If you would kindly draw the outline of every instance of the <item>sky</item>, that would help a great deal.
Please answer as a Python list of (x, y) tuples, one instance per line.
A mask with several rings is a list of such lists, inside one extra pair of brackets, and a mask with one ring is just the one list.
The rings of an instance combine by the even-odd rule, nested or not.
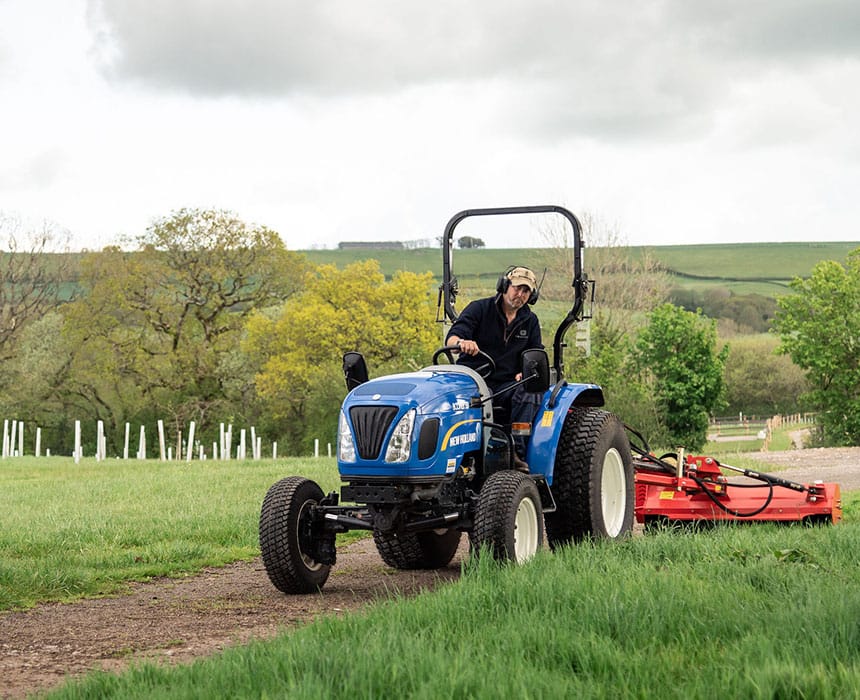
[[(154, 222), (183, 207), (224, 209), (277, 231), (290, 249), (336, 246), (339, 241), (432, 239), (441, 234), (449, 217), (465, 208), (557, 203), (605, 224), (631, 245), (790, 241), (860, 241), (860, 2), (849, 0), (442, 0), (420, 3), (379, 0), (0, 0), (0, 214), (33, 226), (47, 224), (69, 232), (72, 249), (96, 249), (142, 233)], [(493, 245), (532, 244), (532, 235), (476, 227), (467, 231)]]

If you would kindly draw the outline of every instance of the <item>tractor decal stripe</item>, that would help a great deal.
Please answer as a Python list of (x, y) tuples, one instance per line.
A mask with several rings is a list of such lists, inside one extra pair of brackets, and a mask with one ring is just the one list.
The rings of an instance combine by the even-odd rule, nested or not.
[(457, 429), (463, 425), (470, 423), (476, 423), (480, 422), (480, 419), (468, 419), (457, 423), (452, 426), (445, 435), (442, 444), (441, 449), (443, 450), (447, 449), (449, 440), (453, 432)]

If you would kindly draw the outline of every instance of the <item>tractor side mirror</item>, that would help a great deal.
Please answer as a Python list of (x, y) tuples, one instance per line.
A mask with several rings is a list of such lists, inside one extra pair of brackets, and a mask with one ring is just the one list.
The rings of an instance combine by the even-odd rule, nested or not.
[(347, 388), (348, 392), (369, 380), (367, 365), (364, 358), (359, 352), (351, 351), (344, 354), (343, 359), (343, 370)]
[(525, 391), (535, 393), (542, 393), (549, 389), (550, 385), (550, 372), (548, 355), (544, 349), (530, 349), (522, 352), (521, 357), (521, 369), (523, 378), (526, 379), (524, 386)]

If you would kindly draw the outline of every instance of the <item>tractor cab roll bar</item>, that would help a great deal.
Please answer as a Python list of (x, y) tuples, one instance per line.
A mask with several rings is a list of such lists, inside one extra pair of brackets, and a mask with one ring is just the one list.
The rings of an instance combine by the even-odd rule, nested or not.
[(553, 343), (553, 366), (558, 383), (564, 378), (563, 363), (564, 338), (570, 327), (584, 318), (584, 309), (589, 283), (583, 271), (583, 252), (582, 227), (577, 217), (566, 208), (555, 205), (524, 206), (472, 209), (460, 211), (449, 220), (445, 228), (442, 241), (443, 257), (443, 280), (440, 289), (440, 305), (445, 313), (441, 321), (455, 322), (459, 316), (454, 305), (459, 288), (456, 276), (453, 274), (452, 261), (453, 237), (455, 228), (465, 219), (471, 217), (519, 214), (558, 214), (565, 218), (572, 228), (574, 251), (574, 265), (572, 285), (574, 292), (573, 305), (555, 332)]

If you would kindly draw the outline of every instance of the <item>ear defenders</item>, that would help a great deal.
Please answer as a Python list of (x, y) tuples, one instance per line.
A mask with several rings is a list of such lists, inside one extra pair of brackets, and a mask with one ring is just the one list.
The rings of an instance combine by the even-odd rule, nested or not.
[[(496, 286), (497, 293), (503, 294), (510, 288), (512, 274), (515, 270), (520, 269), (522, 266), (513, 265), (508, 267), (504, 273), (498, 279)], [(536, 285), (526, 302), (530, 305), (534, 305), (538, 301), (539, 295), (539, 290)], [(532, 273), (532, 278), (536, 280), (533, 272), (528, 268), (523, 268)]]

